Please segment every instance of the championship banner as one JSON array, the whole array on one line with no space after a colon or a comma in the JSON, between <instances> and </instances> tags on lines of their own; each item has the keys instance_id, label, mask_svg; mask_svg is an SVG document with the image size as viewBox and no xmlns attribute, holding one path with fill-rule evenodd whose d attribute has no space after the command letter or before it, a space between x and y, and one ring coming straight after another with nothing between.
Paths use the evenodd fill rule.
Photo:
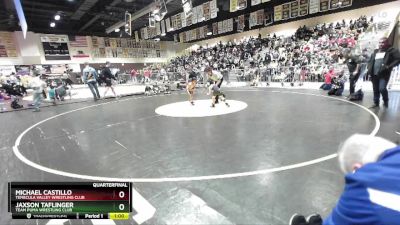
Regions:
<instances>
[{"instance_id":1,"label":"championship banner","mask_svg":"<svg viewBox=\"0 0 400 225\"><path fill-rule=\"evenodd\" d=\"M90 56L89 52L90 52L88 41L86 36L69 36L70 50L70 52L73 58L89 58Z\"/></svg>"},{"instance_id":2,"label":"championship banner","mask_svg":"<svg viewBox=\"0 0 400 225\"><path fill-rule=\"evenodd\" d=\"M257 12L252 12L251 14L250 12L249 23L249 27L250 29L255 26L257 25Z\"/></svg>"},{"instance_id":3,"label":"championship banner","mask_svg":"<svg viewBox=\"0 0 400 225\"><path fill-rule=\"evenodd\" d=\"M191 40L191 32L189 31L187 31L185 32L186 36L186 41L185 38L185 34L184 37L184 42L190 42Z\"/></svg>"},{"instance_id":4,"label":"championship banner","mask_svg":"<svg viewBox=\"0 0 400 225\"><path fill-rule=\"evenodd\" d=\"M0 57L17 57L18 55L15 42L14 40L13 33L11 32L0 32Z\"/></svg>"},{"instance_id":5,"label":"championship banner","mask_svg":"<svg viewBox=\"0 0 400 225\"><path fill-rule=\"evenodd\" d=\"M176 25L176 29L178 30L182 28L182 26L181 13L179 13L175 15Z\"/></svg>"},{"instance_id":6,"label":"championship banner","mask_svg":"<svg viewBox=\"0 0 400 225\"><path fill-rule=\"evenodd\" d=\"M309 6L308 4L308 0L299 0L299 16L303 16L308 15L308 10Z\"/></svg>"},{"instance_id":7,"label":"championship banner","mask_svg":"<svg viewBox=\"0 0 400 225\"><path fill-rule=\"evenodd\" d=\"M143 27L143 37L145 40L149 39L148 32L148 30L146 26L144 29Z\"/></svg>"},{"instance_id":8,"label":"championship banner","mask_svg":"<svg viewBox=\"0 0 400 225\"><path fill-rule=\"evenodd\" d=\"M238 18L237 31L242 32L244 30L245 26L245 15L240 15L242 16L238 16Z\"/></svg>"},{"instance_id":9,"label":"championship banner","mask_svg":"<svg viewBox=\"0 0 400 225\"><path fill-rule=\"evenodd\" d=\"M342 2L339 0L330 0L329 7L330 10L334 10L340 8L340 6L339 2Z\"/></svg>"},{"instance_id":10,"label":"championship banner","mask_svg":"<svg viewBox=\"0 0 400 225\"><path fill-rule=\"evenodd\" d=\"M205 20L204 15L204 10L203 12L204 7L203 5L199 5L198 7L197 22L199 23Z\"/></svg>"},{"instance_id":11,"label":"championship banner","mask_svg":"<svg viewBox=\"0 0 400 225\"><path fill-rule=\"evenodd\" d=\"M223 23L223 27L222 32L224 33L228 32L228 20L224 20Z\"/></svg>"},{"instance_id":12,"label":"championship banner","mask_svg":"<svg viewBox=\"0 0 400 225\"><path fill-rule=\"evenodd\" d=\"M207 3L203 3L203 12L205 19L205 21L207 21L211 19L210 3L211 2L205 2Z\"/></svg>"},{"instance_id":13,"label":"championship banner","mask_svg":"<svg viewBox=\"0 0 400 225\"><path fill-rule=\"evenodd\" d=\"M197 24L198 22L198 12L199 8L198 10L199 7L197 6L195 7L193 7L192 12L193 10L192 15L192 24Z\"/></svg>"},{"instance_id":14,"label":"championship banner","mask_svg":"<svg viewBox=\"0 0 400 225\"><path fill-rule=\"evenodd\" d=\"M179 42L183 43L185 41L183 40L187 38L185 38L184 39L185 33L183 32L181 33L179 33ZM174 38L175 42L178 42L176 34L175 33Z\"/></svg>"},{"instance_id":15,"label":"championship banner","mask_svg":"<svg viewBox=\"0 0 400 225\"><path fill-rule=\"evenodd\" d=\"M165 22L163 19L161 22L161 34L163 34L161 35L166 34L166 29Z\"/></svg>"},{"instance_id":16,"label":"championship banner","mask_svg":"<svg viewBox=\"0 0 400 225\"><path fill-rule=\"evenodd\" d=\"M286 20L290 18L290 9L291 3L285 3L287 4L282 4L282 20Z\"/></svg>"},{"instance_id":17,"label":"championship banner","mask_svg":"<svg viewBox=\"0 0 400 225\"><path fill-rule=\"evenodd\" d=\"M161 23L160 22L156 22L155 26L156 24L156 35L161 35Z\"/></svg>"},{"instance_id":18,"label":"championship banner","mask_svg":"<svg viewBox=\"0 0 400 225\"><path fill-rule=\"evenodd\" d=\"M266 12L264 13L265 15L264 25L267 26L273 23L273 12Z\"/></svg>"},{"instance_id":19,"label":"championship banner","mask_svg":"<svg viewBox=\"0 0 400 225\"><path fill-rule=\"evenodd\" d=\"M294 18L299 16L299 3L297 0L290 3L290 18Z\"/></svg>"},{"instance_id":20,"label":"championship banner","mask_svg":"<svg viewBox=\"0 0 400 225\"><path fill-rule=\"evenodd\" d=\"M199 34L199 39L201 39L205 38L204 27L205 26L201 27L200 27L198 32Z\"/></svg>"},{"instance_id":21,"label":"championship banner","mask_svg":"<svg viewBox=\"0 0 400 225\"><path fill-rule=\"evenodd\" d=\"M320 0L320 12L323 12L329 10L329 4L330 0Z\"/></svg>"},{"instance_id":22,"label":"championship banner","mask_svg":"<svg viewBox=\"0 0 400 225\"><path fill-rule=\"evenodd\" d=\"M309 14L314 14L319 12L320 11L319 6L320 8L320 0L309 0Z\"/></svg>"},{"instance_id":23,"label":"championship banner","mask_svg":"<svg viewBox=\"0 0 400 225\"><path fill-rule=\"evenodd\" d=\"M352 0L342 0L342 4L341 7L343 8L344 7L348 7L352 5Z\"/></svg>"},{"instance_id":24,"label":"championship banner","mask_svg":"<svg viewBox=\"0 0 400 225\"><path fill-rule=\"evenodd\" d=\"M238 0L238 8L239 10L243 10L243 9L247 8L247 0Z\"/></svg>"},{"instance_id":25,"label":"championship banner","mask_svg":"<svg viewBox=\"0 0 400 225\"><path fill-rule=\"evenodd\" d=\"M265 17L264 13L264 9L260 9L262 10L258 10L257 13L257 25L263 25L264 23L264 17Z\"/></svg>"},{"instance_id":26,"label":"championship banner","mask_svg":"<svg viewBox=\"0 0 400 225\"><path fill-rule=\"evenodd\" d=\"M165 26L166 32L167 32L171 31L171 27L170 18L166 18L165 21Z\"/></svg>"},{"instance_id":27,"label":"championship banner","mask_svg":"<svg viewBox=\"0 0 400 225\"><path fill-rule=\"evenodd\" d=\"M223 22L221 21L219 22L218 23L218 34L222 34L223 32Z\"/></svg>"},{"instance_id":28,"label":"championship banner","mask_svg":"<svg viewBox=\"0 0 400 225\"><path fill-rule=\"evenodd\" d=\"M186 26L188 26L188 27L192 25L193 23L193 11L191 15L190 13L190 15L186 17Z\"/></svg>"},{"instance_id":29,"label":"championship banner","mask_svg":"<svg viewBox=\"0 0 400 225\"><path fill-rule=\"evenodd\" d=\"M210 2L211 18L212 19L217 18L218 13L217 0L213 0Z\"/></svg>"},{"instance_id":30,"label":"championship banner","mask_svg":"<svg viewBox=\"0 0 400 225\"><path fill-rule=\"evenodd\" d=\"M282 20L282 5L277 5L279 6L275 6L274 9L274 21L278 21Z\"/></svg>"},{"instance_id":31,"label":"championship banner","mask_svg":"<svg viewBox=\"0 0 400 225\"><path fill-rule=\"evenodd\" d=\"M236 12L238 7L238 0L230 0L230 12Z\"/></svg>"},{"instance_id":32,"label":"championship banner","mask_svg":"<svg viewBox=\"0 0 400 225\"><path fill-rule=\"evenodd\" d=\"M213 23L212 27L213 25L213 35L218 35L218 23Z\"/></svg>"},{"instance_id":33,"label":"championship banner","mask_svg":"<svg viewBox=\"0 0 400 225\"><path fill-rule=\"evenodd\" d=\"M261 4L261 0L251 0L251 6L255 6L256 5Z\"/></svg>"},{"instance_id":34,"label":"championship banner","mask_svg":"<svg viewBox=\"0 0 400 225\"><path fill-rule=\"evenodd\" d=\"M187 25L187 20L184 12L182 12L181 15L181 20L182 28L186 27Z\"/></svg>"},{"instance_id":35,"label":"championship banner","mask_svg":"<svg viewBox=\"0 0 400 225\"><path fill-rule=\"evenodd\" d=\"M191 29L191 33L192 37L191 35L191 41L197 40L197 29L193 29L192 31Z\"/></svg>"},{"instance_id":36,"label":"championship banner","mask_svg":"<svg viewBox=\"0 0 400 225\"><path fill-rule=\"evenodd\" d=\"M233 18L231 18L227 20L227 28L228 26L227 30L228 28L228 32L232 32L233 30Z\"/></svg>"},{"instance_id":37,"label":"championship banner","mask_svg":"<svg viewBox=\"0 0 400 225\"><path fill-rule=\"evenodd\" d=\"M139 32L137 31L134 32L135 36L135 42L139 42Z\"/></svg>"}]
</instances>

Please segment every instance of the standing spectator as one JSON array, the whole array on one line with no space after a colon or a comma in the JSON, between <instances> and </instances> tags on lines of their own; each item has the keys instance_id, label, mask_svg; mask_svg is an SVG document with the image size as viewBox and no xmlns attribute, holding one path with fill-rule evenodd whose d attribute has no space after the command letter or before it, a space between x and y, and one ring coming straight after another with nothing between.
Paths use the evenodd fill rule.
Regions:
<instances>
[{"instance_id":1,"label":"standing spectator","mask_svg":"<svg viewBox=\"0 0 400 225\"><path fill-rule=\"evenodd\" d=\"M101 98L100 97L100 96L97 85L98 76L96 70L92 67L90 67L88 63L85 63L85 67L83 70L83 74L82 79L83 83L87 84L89 87L93 95L94 100L96 101Z\"/></svg>"},{"instance_id":2,"label":"standing spectator","mask_svg":"<svg viewBox=\"0 0 400 225\"><path fill-rule=\"evenodd\" d=\"M359 77L360 67L360 62L359 57L358 57L351 53L350 49L346 49L344 54L345 60L345 62L348 68L350 77L350 95L347 97L349 98L354 94L355 90L355 86L357 81Z\"/></svg>"},{"instance_id":3,"label":"standing spectator","mask_svg":"<svg viewBox=\"0 0 400 225\"><path fill-rule=\"evenodd\" d=\"M338 157L341 170L345 173L345 188L336 206L328 217L323 222L319 215L311 215L307 222L303 216L295 214L291 220L290 225L322 225L351 225L355 224L360 225L390 225L399 224L400 218L399 204L400 192L400 147L385 139L368 135L355 134L345 141L338 153Z\"/></svg>"},{"instance_id":4,"label":"standing spectator","mask_svg":"<svg viewBox=\"0 0 400 225\"><path fill-rule=\"evenodd\" d=\"M109 90L110 88L113 93L115 98L117 98L117 96L114 89L112 85L112 80L116 81L116 79L114 75L112 73L110 69L110 62L106 62L106 66L104 68L101 73L102 73L102 77L104 77L104 81L106 85L105 85L106 87L103 98L104 97L105 98L107 93Z\"/></svg>"},{"instance_id":5,"label":"standing spectator","mask_svg":"<svg viewBox=\"0 0 400 225\"><path fill-rule=\"evenodd\" d=\"M146 83L150 82L151 72L149 67L147 67L146 69L145 67L143 74L145 79L144 82Z\"/></svg>"},{"instance_id":6,"label":"standing spectator","mask_svg":"<svg viewBox=\"0 0 400 225\"><path fill-rule=\"evenodd\" d=\"M133 68L132 69L130 72L131 74L131 78L133 83L137 83L137 75L138 75L136 70Z\"/></svg>"},{"instance_id":7,"label":"standing spectator","mask_svg":"<svg viewBox=\"0 0 400 225\"><path fill-rule=\"evenodd\" d=\"M33 74L34 78L31 80L30 87L32 87L33 91L33 102L34 108L35 108L33 112L39 112L40 110L40 104L41 106L43 92L44 92L46 87L46 83L41 79L40 75L36 74Z\"/></svg>"},{"instance_id":8,"label":"standing spectator","mask_svg":"<svg viewBox=\"0 0 400 225\"><path fill-rule=\"evenodd\" d=\"M388 108L389 100L387 86L393 67L400 63L400 54L398 50L390 46L389 39L385 37L380 39L379 44L379 49L376 49L371 56L368 67L368 73L371 77L372 82L373 86L374 98L374 105L371 106L371 108L379 107L380 97L381 94L384 102L384 107Z\"/></svg>"}]
</instances>

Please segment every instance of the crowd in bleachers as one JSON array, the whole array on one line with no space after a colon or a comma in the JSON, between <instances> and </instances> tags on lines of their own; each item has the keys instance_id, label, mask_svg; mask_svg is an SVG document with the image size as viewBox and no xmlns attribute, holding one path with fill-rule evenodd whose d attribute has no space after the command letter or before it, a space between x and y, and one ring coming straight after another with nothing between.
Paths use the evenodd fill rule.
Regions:
<instances>
[{"instance_id":1,"label":"crowd in bleachers","mask_svg":"<svg viewBox=\"0 0 400 225\"><path fill-rule=\"evenodd\" d=\"M291 36L278 36L274 34L263 37L259 36L255 38L251 37L236 42L230 41L226 43L220 43L212 47L207 48L201 47L187 55L172 59L166 71L173 71L184 72L189 67L193 68L198 71L202 71L205 67L210 66L221 71L239 71L238 76L238 80L252 80L259 75L263 79L267 79L268 76L280 77L280 79L324 81L324 75L329 69L332 66L336 67L344 62L343 49L352 49L356 47L358 39L369 29L373 28L374 22L373 17L369 18L363 16L355 20L326 24L320 24L313 27L302 26ZM365 49L357 52L361 62L367 62L372 49Z\"/></svg>"}]
</instances>

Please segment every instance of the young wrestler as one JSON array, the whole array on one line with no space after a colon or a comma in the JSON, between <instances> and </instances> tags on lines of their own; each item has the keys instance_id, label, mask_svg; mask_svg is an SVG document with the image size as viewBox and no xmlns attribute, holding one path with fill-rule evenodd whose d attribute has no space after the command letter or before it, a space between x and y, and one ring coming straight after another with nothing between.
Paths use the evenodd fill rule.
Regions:
<instances>
[{"instance_id":1,"label":"young wrestler","mask_svg":"<svg viewBox=\"0 0 400 225\"><path fill-rule=\"evenodd\" d=\"M212 103L211 107L213 107L214 108L218 97L221 101L223 101L227 107L231 107L230 106L226 101L226 97L225 94L221 91L217 84L211 84L209 88L209 91L208 95L212 93Z\"/></svg>"}]
</instances>

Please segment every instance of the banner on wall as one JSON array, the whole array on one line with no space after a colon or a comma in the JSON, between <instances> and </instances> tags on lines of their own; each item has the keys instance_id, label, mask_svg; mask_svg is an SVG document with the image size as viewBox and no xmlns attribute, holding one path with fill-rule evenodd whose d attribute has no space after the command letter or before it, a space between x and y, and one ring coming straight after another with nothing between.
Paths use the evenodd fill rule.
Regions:
<instances>
[{"instance_id":1,"label":"banner on wall","mask_svg":"<svg viewBox=\"0 0 400 225\"><path fill-rule=\"evenodd\" d=\"M239 10L243 10L243 9L247 8L247 0L238 0L238 8Z\"/></svg>"},{"instance_id":2,"label":"banner on wall","mask_svg":"<svg viewBox=\"0 0 400 225\"><path fill-rule=\"evenodd\" d=\"M178 30L182 28L182 24L181 13L179 13L175 15L176 25L176 29L178 29Z\"/></svg>"},{"instance_id":3,"label":"banner on wall","mask_svg":"<svg viewBox=\"0 0 400 225\"><path fill-rule=\"evenodd\" d=\"M233 18L231 18L227 20L227 32L232 32L233 30Z\"/></svg>"},{"instance_id":4,"label":"banner on wall","mask_svg":"<svg viewBox=\"0 0 400 225\"><path fill-rule=\"evenodd\" d=\"M168 18L165 20L166 32L172 31L171 30L171 25L170 18Z\"/></svg>"},{"instance_id":5,"label":"banner on wall","mask_svg":"<svg viewBox=\"0 0 400 225\"><path fill-rule=\"evenodd\" d=\"M220 21L216 24L218 24L218 34L222 34L223 32L223 23L224 22Z\"/></svg>"},{"instance_id":6,"label":"banner on wall","mask_svg":"<svg viewBox=\"0 0 400 225\"><path fill-rule=\"evenodd\" d=\"M0 74L7 75L11 75L11 73L15 73L16 75L16 71L15 66L0 66Z\"/></svg>"},{"instance_id":7,"label":"banner on wall","mask_svg":"<svg viewBox=\"0 0 400 225\"><path fill-rule=\"evenodd\" d=\"M261 4L261 0L251 0L251 6L255 6L256 5Z\"/></svg>"},{"instance_id":8,"label":"banner on wall","mask_svg":"<svg viewBox=\"0 0 400 225\"><path fill-rule=\"evenodd\" d=\"M198 22L198 6L194 7L193 6L192 13L192 24L197 24Z\"/></svg>"},{"instance_id":9,"label":"banner on wall","mask_svg":"<svg viewBox=\"0 0 400 225\"><path fill-rule=\"evenodd\" d=\"M198 8L198 12L197 17L198 15L197 22L199 23L205 20L204 13L204 7L203 5L199 5Z\"/></svg>"},{"instance_id":10,"label":"banner on wall","mask_svg":"<svg viewBox=\"0 0 400 225\"><path fill-rule=\"evenodd\" d=\"M204 27L200 27L198 32L199 34L199 39L201 39L205 38L205 36Z\"/></svg>"},{"instance_id":11,"label":"banner on wall","mask_svg":"<svg viewBox=\"0 0 400 225\"><path fill-rule=\"evenodd\" d=\"M330 0L320 0L320 5L319 9L320 7L320 12L323 12L329 10L329 4Z\"/></svg>"},{"instance_id":12,"label":"banner on wall","mask_svg":"<svg viewBox=\"0 0 400 225\"><path fill-rule=\"evenodd\" d=\"M212 27L213 25L213 35L218 35L218 23L213 23Z\"/></svg>"},{"instance_id":13,"label":"banner on wall","mask_svg":"<svg viewBox=\"0 0 400 225\"><path fill-rule=\"evenodd\" d=\"M274 21L278 21L282 20L282 5L277 5L279 6L275 6L274 9Z\"/></svg>"},{"instance_id":14,"label":"banner on wall","mask_svg":"<svg viewBox=\"0 0 400 225\"><path fill-rule=\"evenodd\" d=\"M319 12L320 2L319 0L309 0L309 14L314 14Z\"/></svg>"},{"instance_id":15,"label":"banner on wall","mask_svg":"<svg viewBox=\"0 0 400 225\"><path fill-rule=\"evenodd\" d=\"M264 21L264 25L267 26L273 23L273 13L272 11L268 12L268 11L264 13L265 17Z\"/></svg>"},{"instance_id":16,"label":"banner on wall","mask_svg":"<svg viewBox=\"0 0 400 225\"><path fill-rule=\"evenodd\" d=\"M13 33L11 32L0 32L0 57L16 57L18 56L15 42L14 43Z\"/></svg>"},{"instance_id":17,"label":"banner on wall","mask_svg":"<svg viewBox=\"0 0 400 225\"><path fill-rule=\"evenodd\" d=\"M230 0L230 12L236 12L238 7L238 0Z\"/></svg>"},{"instance_id":18,"label":"banner on wall","mask_svg":"<svg viewBox=\"0 0 400 225\"><path fill-rule=\"evenodd\" d=\"M143 27L144 34L143 32L143 37L145 40L149 39L148 33L148 29L146 26L144 29Z\"/></svg>"},{"instance_id":19,"label":"banner on wall","mask_svg":"<svg viewBox=\"0 0 400 225\"><path fill-rule=\"evenodd\" d=\"M238 18L237 31L242 32L244 30L245 26L245 15L242 15L238 16Z\"/></svg>"},{"instance_id":20,"label":"banner on wall","mask_svg":"<svg viewBox=\"0 0 400 225\"><path fill-rule=\"evenodd\" d=\"M294 18L299 16L299 3L297 0L290 3L290 18Z\"/></svg>"},{"instance_id":21,"label":"banner on wall","mask_svg":"<svg viewBox=\"0 0 400 225\"><path fill-rule=\"evenodd\" d=\"M303 16L308 15L308 10L309 6L308 4L308 0L299 0L299 16Z\"/></svg>"},{"instance_id":22,"label":"banner on wall","mask_svg":"<svg viewBox=\"0 0 400 225\"><path fill-rule=\"evenodd\" d=\"M218 13L217 0L213 0L210 2L211 18L212 19L217 18Z\"/></svg>"},{"instance_id":23,"label":"banner on wall","mask_svg":"<svg viewBox=\"0 0 400 225\"><path fill-rule=\"evenodd\" d=\"M181 17L181 21L182 27L183 28L187 26L187 21L186 16L184 12L182 12L180 16Z\"/></svg>"},{"instance_id":24,"label":"banner on wall","mask_svg":"<svg viewBox=\"0 0 400 225\"><path fill-rule=\"evenodd\" d=\"M348 7L352 5L352 0L342 0L342 4L341 7L343 8L344 7Z\"/></svg>"},{"instance_id":25,"label":"banner on wall","mask_svg":"<svg viewBox=\"0 0 400 225\"><path fill-rule=\"evenodd\" d=\"M285 3L287 4L282 4L282 20L286 20L290 18L290 9L291 3Z\"/></svg>"},{"instance_id":26,"label":"banner on wall","mask_svg":"<svg viewBox=\"0 0 400 225\"><path fill-rule=\"evenodd\" d=\"M339 0L330 0L329 7L330 10L334 10L340 8L341 1Z\"/></svg>"},{"instance_id":27,"label":"banner on wall","mask_svg":"<svg viewBox=\"0 0 400 225\"><path fill-rule=\"evenodd\" d=\"M257 25L261 25L264 24L264 20L265 16L264 13L264 9L260 9L262 10L258 10L257 13Z\"/></svg>"},{"instance_id":28,"label":"banner on wall","mask_svg":"<svg viewBox=\"0 0 400 225\"><path fill-rule=\"evenodd\" d=\"M193 23L193 18L192 20L193 16L193 11L191 15L190 13L190 15L186 17L186 26L188 26L188 27L192 25Z\"/></svg>"},{"instance_id":29,"label":"banner on wall","mask_svg":"<svg viewBox=\"0 0 400 225\"><path fill-rule=\"evenodd\" d=\"M255 26L257 25L257 12L252 12L251 14L250 12L249 23L249 27L250 29Z\"/></svg>"},{"instance_id":30,"label":"banner on wall","mask_svg":"<svg viewBox=\"0 0 400 225\"><path fill-rule=\"evenodd\" d=\"M166 29L165 22L163 19L161 22L161 34L166 34Z\"/></svg>"},{"instance_id":31,"label":"banner on wall","mask_svg":"<svg viewBox=\"0 0 400 225\"><path fill-rule=\"evenodd\" d=\"M68 36L64 35L43 35L42 34L41 39L46 60L69 60L71 59L68 46Z\"/></svg>"},{"instance_id":32,"label":"banner on wall","mask_svg":"<svg viewBox=\"0 0 400 225\"><path fill-rule=\"evenodd\" d=\"M207 21L211 19L210 3L211 2L205 2L207 3L203 3L203 12L205 19L205 21Z\"/></svg>"},{"instance_id":33,"label":"banner on wall","mask_svg":"<svg viewBox=\"0 0 400 225\"><path fill-rule=\"evenodd\" d=\"M161 23L160 22L156 22L155 26L156 24L156 35L161 35Z\"/></svg>"},{"instance_id":34,"label":"banner on wall","mask_svg":"<svg viewBox=\"0 0 400 225\"><path fill-rule=\"evenodd\" d=\"M88 47L87 37L85 36L69 36L69 42L71 47L79 47L77 48L82 47Z\"/></svg>"},{"instance_id":35,"label":"banner on wall","mask_svg":"<svg viewBox=\"0 0 400 225\"><path fill-rule=\"evenodd\" d=\"M192 37L191 38L192 41L197 40L197 29L193 29L191 33Z\"/></svg>"},{"instance_id":36,"label":"banner on wall","mask_svg":"<svg viewBox=\"0 0 400 225\"><path fill-rule=\"evenodd\" d=\"M135 42L139 42L139 35L138 31L136 31L134 32L135 36Z\"/></svg>"},{"instance_id":37,"label":"banner on wall","mask_svg":"<svg viewBox=\"0 0 400 225\"><path fill-rule=\"evenodd\" d=\"M15 67L16 75L30 75L30 66L28 65L16 65Z\"/></svg>"}]
</instances>

